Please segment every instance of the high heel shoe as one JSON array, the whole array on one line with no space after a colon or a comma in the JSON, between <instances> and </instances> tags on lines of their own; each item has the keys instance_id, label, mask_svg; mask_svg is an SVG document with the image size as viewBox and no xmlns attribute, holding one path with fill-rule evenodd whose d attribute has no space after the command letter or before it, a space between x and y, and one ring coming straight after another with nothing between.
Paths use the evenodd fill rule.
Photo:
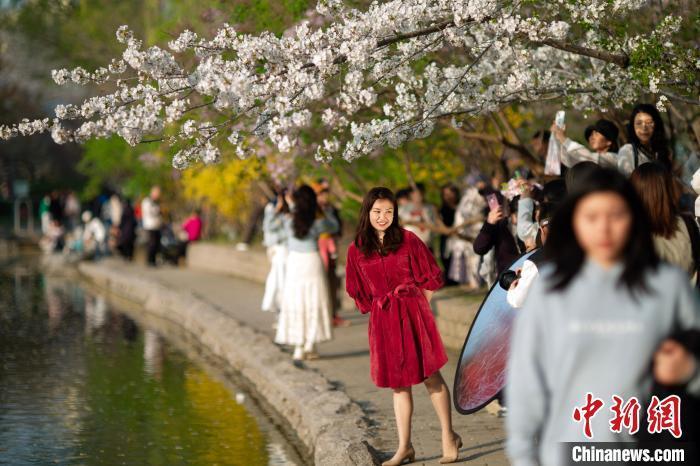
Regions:
<instances>
[{"instance_id":1,"label":"high heel shoe","mask_svg":"<svg viewBox=\"0 0 700 466\"><path fill-rule=\"evenodd\" d=\"M399 466L403 464L407 458L409 463L415 462L415 451L412 445L410 445L405 454L401 457L396 459L393 458L389 460L382 463L381 466Z\"/></svg>"},{"instance_id":2,"label":"high heel shoe","mask_svg":"<svg viewBox=\"0 0 700 466\"><path fill-rule=\"evenodd\" d=\"M462 440L460 436L456 434L455 435L454 441L456 448L456 452L454 456L443 456L439 461L440 464L444 464L453 463L457 461L459 456L459 450L462 446Z\"/></svg>"}]
</instances>

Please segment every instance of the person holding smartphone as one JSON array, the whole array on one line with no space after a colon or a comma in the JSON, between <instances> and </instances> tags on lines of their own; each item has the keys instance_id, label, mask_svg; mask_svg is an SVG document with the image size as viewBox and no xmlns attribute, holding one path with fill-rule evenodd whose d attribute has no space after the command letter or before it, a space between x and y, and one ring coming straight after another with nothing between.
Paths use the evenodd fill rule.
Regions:
<instances>
[{"instance_id":1,"label":"person holding smartphone","mask_svg":"<svg viewBox=\"0 0 700 466\"><path fill-rule=\"evenodd\" d=\"M589 146L590 150L578 142L572 140L566 136L566 126L560 127L554 123L550 129L551 132L563 147L561 163L567 167L570 168L579 163L585 161L590 161L607 168L616 168L618 163L617 150L618 152L618 142L617 142L619 131L616 125L612 121L604 119L600 119L593 125L587 127L584 132L584 136Z\"/></svg>"},{"instance_id":2,"label":"person holding smartphone","mask_svg":"<svg viewBox=\"0 0 700 466\"><path fill-rule=\"evenodd\" d=\"M493 248L495 248L497 274L499 275L513 263L524 251L524 247L515 237L517 221L517 200L515 199L508 205L504 204L505 200L499 192L486 195L489 210L486 220L474 241L474 252L479 255L485 255Z\"/></svg>"}]
</instances>

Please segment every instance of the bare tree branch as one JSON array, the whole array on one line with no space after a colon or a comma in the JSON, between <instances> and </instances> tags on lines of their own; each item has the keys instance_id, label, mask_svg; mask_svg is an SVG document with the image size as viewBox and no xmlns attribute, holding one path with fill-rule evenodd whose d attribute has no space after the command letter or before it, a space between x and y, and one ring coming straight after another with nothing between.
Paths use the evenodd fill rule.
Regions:
<instances>
[{"instance_id":1,"label":"bare tree branch","mask_svg":"<svg viewBox=\"0 0 700 466\"><path fill-rule=\"evenodd\" d=\"M688 104L696 106L700 106L700 99L694 99L676 94L666 90L662 90L661 94L669 98L669 99L679 101Z\"/></svg>"},{"instance_id":2,"label":"bare tree branch","mask_svg":"<svg viewBox=\"0 0 700 466\"><path fill-rule=\"evenodd\" d=\"M402 157L407 178L410 185L413 190L417 189L416 183L412 173L411 162L409 152L405 150L402 153Z\"/></svg>"}]
</instances>

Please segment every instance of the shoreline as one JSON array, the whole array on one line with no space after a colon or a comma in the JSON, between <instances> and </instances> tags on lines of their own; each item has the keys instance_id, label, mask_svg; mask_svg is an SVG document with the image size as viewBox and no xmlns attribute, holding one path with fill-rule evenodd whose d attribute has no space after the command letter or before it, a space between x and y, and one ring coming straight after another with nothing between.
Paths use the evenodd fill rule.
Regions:
<instances>
[{"instance_id":1,"label":"shoreline","mask_svg":"<svg viewBox=\"0 0 700 466\"><path fill-rule=\"evenodd\" d=\"M370 424L362 408L317 371L299 369L293 365L291 359L265 335L227 315L215 305L185 289L173 290L155 280L115 271L104 264L83 262L78 265L80 275L93 284L119 297L140 305L144 312L165 320L180 328L185 339L193 341L241 376L264 403L269 406L287 422L316 464L341 466L378 464L377 454L370 444Z\"/></svg>"},{"instance_id":2,"label":"shoreline","mask_svg":"<svg viewBox=\"0 0 700 466\"><path fill-rule=\"evenodd\" d=\"M162 335L169 345L203 368L214 378L218 380L235 393L244 393L247 399L244 403L259 423L273 426L276 432L274 436L281 436L290 449L297 455L301 464L308 464L312 459L311 454L284 417L280 416L276 409L259 396L246 378L232 368L221 358L213 354L179 326L171 321L147 312L140 308L137 303L98 286L78 273L76 268L72 274L63 276L69 279L77 279L82 287L90 293L103 295L111 309L123 314L134 320L140 326L151 329Z\"/></svg>"}]
</instances>

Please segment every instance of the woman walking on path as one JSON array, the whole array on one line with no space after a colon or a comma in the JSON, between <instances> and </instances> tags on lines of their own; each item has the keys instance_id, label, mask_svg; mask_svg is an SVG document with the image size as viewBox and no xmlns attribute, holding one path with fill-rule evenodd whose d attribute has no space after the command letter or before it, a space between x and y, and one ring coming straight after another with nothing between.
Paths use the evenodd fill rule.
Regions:
<instances>
[{"instance_id":1,"label":"woman walking on path","mask_svg":"<svg viewBox=\"0 0 700 466\"><path fill-rule=\"evenodd\" d=\"M267 256L270 263L270 270L266 279L265 289L261 307L262 311L280 312L287 256L287 235L282 214L289 214L289 207L286 202L284 190L278 187L276 199L268 203L264 208L263 227L263 242L266 247ZM273 325L276 329L277 322Z\"/></svg>"},{"instance_id":2,"label":"woman walking on path","mask_svg":"<svg viewBox=\"0 0 700 466\"><path fill-rule=\"evenodd\" d=\"M304 184L293 193L290 205L292 215L284 215L284 225L287 235L288 252L282 297L281 309L276 333L275 342L294 346L293 360L319 358L314 348L317 343L331 339L331 334L329 298L325 273L318 249L318 236L324 232L335 233L338 229L338 222L333 216L317 217L318 208L316 195L310 186Z\"/></svg>"},{"instance_id":3,"label":"woman walking on path","mask_svg":"<svg viewBox=\"0 0 700 466\"><path fill-rule=\"evenodd\" d=\"M411 420L413 407L411 386L424 382L441 423L443 457L439 463L449 463L457 460L462 440L452 429L450 394L439 370L448 360L429 303L432 293L443 285L442 273L429 249L419 237L399 226L397 204L392 192L387 188L375 187L366 195L362 206L355 240L348 248L346 270L346 289L362 313L370 313L368 331L372 380L379 387L390 387L394 391L393 400L399 438L399 445L395 455L382 466L400 465L406 460L415 461L415 452L411 442Z\"/></svg>"},{"instance_id":4,"label":"woman walking on path","mask_svg":"<svg viewBox=\"0 0 700 466\"><path fill-rule=\"evenodd\" d=\"M648 216L630 182L615 170L600 169L587 175L558 209L551 222L544 256L551 264L543 268L515 322L508 362L506 397L510 408L506 423L508 438L506 448L513 465L567 465L573 451L564 442L598 442L631 441L626 429L611 430L611 413L615 395L627 403L635 397L645 414L653 379L665 385L684 385L690 395L700 395L700 373L697 369L698 361L678 343L668 339L675 330L700 329L700 309L697 297L682 270L660 262L654 248ZM593 398L600 401L598 416L583 418Z\"/></svg>"}]
</instances>

